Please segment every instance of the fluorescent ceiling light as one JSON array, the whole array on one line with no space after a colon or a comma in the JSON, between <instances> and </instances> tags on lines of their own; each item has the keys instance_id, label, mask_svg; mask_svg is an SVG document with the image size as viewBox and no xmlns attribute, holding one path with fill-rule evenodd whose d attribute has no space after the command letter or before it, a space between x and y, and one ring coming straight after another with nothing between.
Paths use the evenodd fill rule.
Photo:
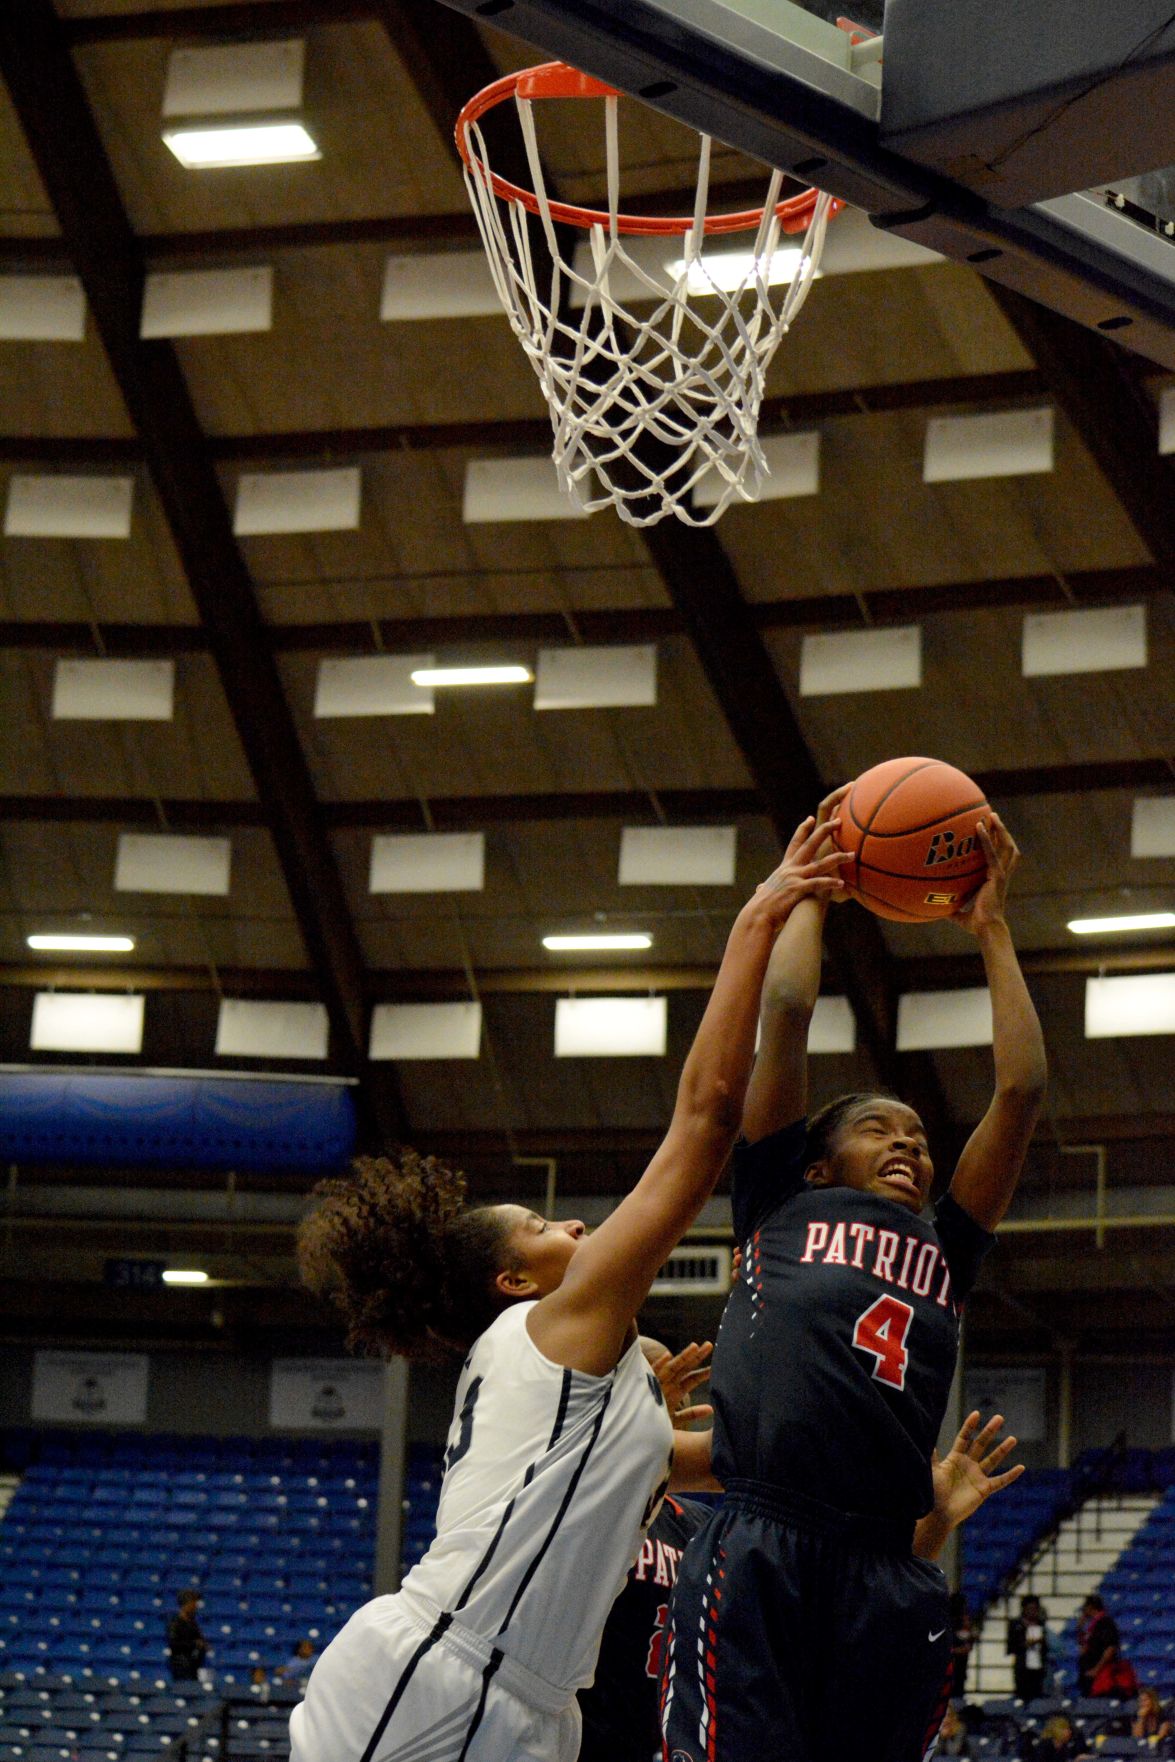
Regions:
<instances>
[{"instance_id":1,"label":"fluorescent ceiling light","mask_svg":"<svg viewBox=\"0 0 1175 1762\"><path fill-rule=\"evenodd\" d=\"M556 999L555 1054L556 1058L569 1057L665 1056L667 1035L666 998L582 997Z\"/></svg>"},{"instance_id":2,"label":"fluorescent ceiling light","mask_svg":"<svg viewBox=\"0 0 1175 1762\"><path fill-rule=\"evenodd\" d=\"M67 475L29 475L17 473L10 479L4 526L5 536L116 540L130 537L134 480L130 477L111 477Z\"/></svg>"},{"instance_id":3,"label":"fluorescent ceiling light","mask_svg":"<svg viewBox=\"0 0 1175 1762\"><path fill-rule=\"evenodd\" d=\"M154 272L146 277L139 335L144 339L222 334L265 332L272 328L273 272L271 266L238 269L186 272Z\"/></svg>"},{"instance_id":4,"label":"fluorescent ceiling light","mask_svg":"<svg viewBox=\"0 0 1175 1762\"><path fill-rule=\"evenodd\" d=\"M705 295L720 292L733 292L745 284L752 288L760 277L770 286L789 284L796 279L804 259L802 246L780 245L768 259L756 259L753 249L732 250L704 247L702 257L693 259L688 268L685 257L677 257L667 262L666 269L676 283L684 274L689 293Z\"/></svg>"},{"instance_id":5,"label":"fluorescent ceiling light","mask_svg":"<svg viewBox=\"0 0 1175 1762\"><path fill-rule=\"evenodd\" d=\"M931 418L926 427L923 473L924 481L930 483L1051 472L1054 465L1054 411L1048 408L963 416Z\"/></svg>"},{"instance_id":6,"label":"fluorescent ceiling light","mask_svg":"<svg viewBox=\"0 0 1175 1762\"><path fill-rule=\"evenodd\" d=\"M125 891L185 895L227 896L230 888L231 842L228 838L146 834L120 834L118 841L114 885L115 891Z\"/></svg>"},{"instance_id":7,"label":"fluorescent ceiling light","mask_svg":"<svg viewBox=\"0 0 1175 1762\"><path fill-rule=\"evenodd\" d=\"M160 1275L163 1283L178 1286L195 1286L204 1284L209 1281L209 1276L206 1271L195 1269L167 1268Z\"/></svg>"},{"instance_id":8,"label":"fluorescent ceiling light","mask_svg":"<svg viewBox=\"0 0 1175 1762\"><path fill-rule=\"evenodd\" d=\"M440 687L472 685L518 684L531 682L534 676L528 668L520 665L489 665L483 666L418 668L411 673L412 684L421 687Z\"/></svg>"},{"instance_id":9,"label":"fluorescent ceiling light","mask_svg":"<svg viewBox=\"0 0 1175 1762\"><path fill-rule=\"evenodd\" d=\"M654 645L611 647L568 647L539 649L534 702L535 711L545 710L645 706L657 704L657 652Z\"/></svg>"},{"instance_id":10,"label":"fluorescent ceiling light","mask_svg":"<svg viewBox=\"0 0 1175 1762\"><path fill-rule=\"evenodd\" d=\"M55 665L52 704L52 718L65 720L168 721L173 717L175 663L170 661L94 660L58 660Z\"/></svg>"},{"instance_id":11,"label":"fluorescent ceiling light","mask_svg":"<svg viewBox=\"0 0 1175 1762\"><path fill-rule=\"evenodd\" d=\"M317 675L314 715L319 719L435 713L432 692L413 684L413 673L433 666L436 658L431 654L363 656L320 660Z\"/></svg>"},{"instance_id":12,"label":"fluorescent ceiling light","mask_svg":"<svg viewBox=\"0 0 1175 1762\"><path fill-rule=\"evenodd\" d=\"M485 834L477 833L378 835L372 841L369 890L372 894L389 893L400 894L478 891L484 890Z\"/></svg>"},{"instance_id":13,"label":"fluorescent ceiling light","mask_svg":"<svg viewBox=\"0 0 1175 1762\"><path fill-rule=\"evenodd\" d=\"M852 1053L856 1046L856 1021L848 998L841 996L822 996L817 999L810 1023L806 1050L811 1054L826 1055Z\"/></svg>"},{"instance_id":14,"label":"fluorescent ceiling light","mask_svg":"<svg viewBox=\"0 0 1175 1762\"><path fill-rule=\"evenodd\" d=\"M476 1002L418 1004L380 1004L373 1011L368 1055L373 1061L466 1060L479 1058L483 1008Z\"/></svg>"},{"instance_id":15,"label":"fluorescent ceiling light","mask_svg":"<svg viewBox=\"0 0 1175 1762\"><path fill-rule=\"evenodd\" d=\"M1098 918L1069 920L1067 927L1073 934L1091 934L1124 932L1142 930L1175 928L1175 913L1170 911Z\"/></svg>"},{"instance_id":16,"label":"fluorescent ceiling light","mask_svg":"<svg viewBox=\"0 0 1175 1762\"><path fill-rule=\"evenodd\" d=\"M195 118L215 115L237 117L252 113L296 110L302 103L305 55L304 40L288 39L175 48L169 57L162 109L163 118Z\"/></svg>"},{"instance_id":17,"label":"fluorescent ceiling light","mask_svg":"<svg viewBox=\"0 0 1175 1762\"><path fill-rule=\"evenodd\" d=\"M731 886L735 879L736 847L736 827L708 827L688 828L654 827L650 828L623 828L621 836L618 879L620 885L710 885Z\"/></svg>"},{"instance_id":18,"label":"fluorescent ceiling light","mask_svg":"<svg viewBox=\"0 0 1175 1762\"><path fill-rule=\"evenodd\" d=\"M85 333L86 302L80 278L72 276L6 274L0 277L0 340L83 341Z\"/></svg>"},{"instance_id":19,"label":"fluorescent ceiling light","mask_svg":"<svg viewBox=\"0 0 1175 1762\"><path fill-rule=\"evenodd\" d=\"M72 993L57 991L38 993L34 1000L30 1046L32 1050L113 1053L137 1053L141 1051L145 1001L142 995Z\"/></svg>"},{"instance_id":20,"label":"fluorescent ceiling light","mask_svg":"<svg viewBox=\"0 0 1175 1762\"><path fill-rule=\"evenodd\" d=\"M223 169L320 160L321 153L314 139L300 122L286 120L235 124L230 126L191 125L165 130L162 139L185 169Z\"/></svg>"},{"instance_id":21,"label":"fluorescent ceiling light","mask_svg":"<svg viewBox=\"0 0 1175 1762\"><path fill-rule=\"evenodd\" d=\"M1131 857L1140 859L1175 856L1175 795L1161 797L1141 797L1134 800L1132 812L1131 839Z\"/></svg>"},{"instance_id":22,"label":"fluorescent ceiling light","mask_svg":"<svg viewBox=\"0 0 1175 1762\"><path fill-rule=\"evenodd\" d=\"M1088 979L1086 983L1085 1008L1085 1034L1087 1038L1116 1037L1175 1033L1175 972Z\"/></svg>"},{"instance_id":23,"label":"fluorescent ceiling light","mask_svg":"<svg viewBox=\"0 0 1175 1762\"><path fill-rule=\"evenodd\" d=\"M549 935L542 938L543 947L551 951L628 950L648 949L653 945L651 936L640 933L614 933L616 934Z\"/></svg>"},{"instance_id":24,"label":"fluorescent ceiling light","mask_svg":"<svg viewBox=\"0 0 1175 1762\"><path fill-rule=\"evenodd\" d=\"M764 437L761 445L770 473L762 482L756 500L762 502L817 494L819 489L820 434L814 431ZM694 504L702 508L715 506L725 491L726 483L719 471L713 468L699 480L692 493Z\"/></svg>"},{"instance_id":25,"label":"fluorescent ceiling light","mask_svg":"<svg viewBox=\"0 0 1175 1762\"><path fill-rule=\"evenodd\" d=\"M1159 454L1167 455L1175 453L1175 384L1169 384L1161 391L1159 407Z\"/></svg>"},{"instance_id":26,"label":"fluorescent ceiling light","mask_svg":"<svg viewBox=\"0 0 1175 1762\"><path fill-rule=\"evenodd\" d=\"M562 488L549 454L538 458L469 460L465 470L462 517L465 524L587 518L582 508Z\"/></svg>"},{"instance_id":27,"label":"fluorescent ceiling light","mask_svg":"<svg viewBox=\"0 0 1175 1762\"><path fill-rule=\"evenodd\" d=\"M328 469L242 474L238 481L233 526L236 536L254 536L336 530L355 530L360 522L361 472L357 466Z\"/></svg>"},{"instance_id":28,"label":"fluorescent ceiling light","mask_svg":"<svg viewBox=\"0 0 1175 1762\"><path fill-rule=\"evenodd\" d=\"M265 1057L301 1059L326 1059L328 1050L328 1016L324 1005L307 1002L269 1002L223 998L219 1007L215 1052L217 1056Z\"/></svg>"},{"instance_id":29,"label":"fluorescent ceiling light","mask_svg":"<svg viewBox=\"0 0 1175 1762\"><path fill-rule=\"evenodd\" d=\"M1022 641L1022 670L1024 677L1052 676L1143 667L1147 666L1147 628L1145 608L1142 604L1045 614L1029 614L1024 617Z\"/></svg>"},{"instance_id":30,"label":"fluorescent ceiling light","mask_svg":"<svg viewBox=\"0 0 1175 1762\"><path fill-rule=\"evenodd\" d=\"M501 314L501 304L491 276L484 250L472 252L391 255L387 258L381 298L380 317L383 322L448 319Z\"/></svg>"},{"instance_id":31,"label":"fluorescent ceiling light","mask_svg":"<svg viewBox=\"0 0 1175 1762\"><path fill-rule=\"evenodd\" d=\"M135 944L134 939L126 936L63 934L33 934L26 938L27 946L36 951L113 953L133 951Z\"/></svg>"},{"instance_id":32,"label":"fluorescent ceiling light","mask_svg":"<svg viewBox=\"0 0 1175 1762\"><path fill-rule=\"evenodd\" d=\"M891 628L805 635L801 646L800 695L813 696L920 687L922 678L920 625Z\"/></svg>"},{"instance_id":33,"label":"fluorescent ceiling light","mask_svg":"<svg viewBox=\"0 0 1175 1762\"><path fill-rule=\"evenodd\" d=\"M902 1052L990 1045L993 1037L991 998L986 986L945 992L910 993L899 997L897 1032L897 1051Z\"/></svg>"}]
</instances>

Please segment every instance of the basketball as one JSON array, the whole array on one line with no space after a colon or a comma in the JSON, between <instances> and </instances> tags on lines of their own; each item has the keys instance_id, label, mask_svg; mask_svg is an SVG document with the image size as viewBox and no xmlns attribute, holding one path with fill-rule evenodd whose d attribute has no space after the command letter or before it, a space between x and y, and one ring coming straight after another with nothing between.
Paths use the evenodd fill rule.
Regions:
<instances>
[{"instance_id":1,"label":"basketball","mask_svg":"<svg viewBox=\"0 0 1175 1762\"><path fill-rule=\"evenodd\" d=\"M836 843L856 859L841 871L848 891L877 916L907 922L929 921L952 915L979 887L986 875L986 858L976 830L977 822L990 812L982 791L963 771L936 759L912 756L882 762L860 775L842 804Z\"/></svg>"}]
</instances>

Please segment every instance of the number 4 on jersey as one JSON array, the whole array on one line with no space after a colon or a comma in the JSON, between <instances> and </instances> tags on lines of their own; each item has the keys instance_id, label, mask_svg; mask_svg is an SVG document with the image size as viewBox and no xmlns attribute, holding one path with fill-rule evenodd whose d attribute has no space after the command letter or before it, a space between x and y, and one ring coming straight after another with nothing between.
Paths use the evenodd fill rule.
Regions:
<instances>
[{"instance_id":1,"label":"number 4 on jersey","mask_svg":"<svg viewBox=\"0 0 1175 1762\"><path fill-rule=\"evenodd\" d=\"M909 1355L905 1344L914 1312L911 1306L889 1295L879 1298L859 1316L854 1328L853 1345L873 1356L875 1362L872 1374L873 1378L891 1387L903 1390Z\"/></svg>"}]
</instances>

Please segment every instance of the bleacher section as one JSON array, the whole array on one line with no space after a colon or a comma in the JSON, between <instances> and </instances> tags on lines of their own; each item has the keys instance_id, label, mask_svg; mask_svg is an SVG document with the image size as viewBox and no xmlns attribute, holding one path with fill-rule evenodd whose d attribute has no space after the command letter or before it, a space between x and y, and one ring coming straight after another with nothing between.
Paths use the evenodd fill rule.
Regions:
<instances>
[{"instance_id":1,"label":"bleacher section","mask_svg":"<svg viewBox=\"0 0 1175 1762\"><path fill-rule=\"evenodd\" d=\"M1074 1500L1074 1479L1070 1470L1059 1469L1030 1472L1000 1497L991 1499L977 1511L961 1534L963 1568L962 1587L970 1609L977 1611L998 1595L1001 1587L1041 1537L1051 1531Z\"/></svg>"},{"instance_id":2,"label":"bleacher section","mask_svg":"<svg viewBox=\"0 0 1175 1762\"><path fill-rule=\"evenodd\" d=\"M1163 1496L1097 1589L1120 1626L1124 1646L1142 1683L1154 1685L1163 1694L1175 1685L1175 1486L1168 1486Z\"/></svg>"},{"instance_id":3,"label":"bleacher section","mask_svg":"<svg viewBox=\"0 0 1175 1762\"><path fill-rule=\"evenodd\" d=\"M205 1599L199 1621L213 1650L208 1662L219 1681L245 1681L254 1665L283 1665L299 1638L309 1637L319 1650L372 1591L377 1468L375 1445L367 1442L218 1439L48 1433L7 1438L7 1460L23 1471L21 1483L0 1526L0 1668L152 1681L166 1676L164 1635L179 1590L193 1584ZM437 1453L418 1450L411 1459L405 1531L405 1564L419 1558L431 1534L439 1485Z\"/></svg>"}]
</instances>

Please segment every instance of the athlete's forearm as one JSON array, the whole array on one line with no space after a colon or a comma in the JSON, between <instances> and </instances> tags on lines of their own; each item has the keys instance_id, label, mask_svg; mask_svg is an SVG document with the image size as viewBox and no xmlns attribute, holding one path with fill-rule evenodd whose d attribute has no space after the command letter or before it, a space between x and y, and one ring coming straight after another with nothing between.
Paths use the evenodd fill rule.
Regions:
<instances>
[{"instance_id":1,"label":"athlete's forearm","mask_svg":"<svg viewBox=\"0 0 1175 1762\"><path fill-rule=\"evenodd\" d=\"M984 928L979 937L986 978L992 1002L993 1028L993 1048L997 1095L1018 1096L1034 1102L1043 1095L1047 1081L1047 1060L1040 1022L1022 972L1007 923L1001 918Z\"/></svg>"},{"instance_id":2,"label":"athlete's forearm","mask_svg":"<svg viewBox=\"0 0 1175 1762\"><path fill-rule=\"evenodd\" d=\"M937 1559L951 1532L956 1526L945 1513L935 1508L918 1520L914 1531L913 1552L916 1557L931 1560Z\"/></svg>"},{"instance_id":3,"label":"athlete's forearm","mask_svg":"<svg viewBox=\"0 0 1175 1762\"><path fill-rule=\"evenodd\" d=\"M762 986L762 1008L764 1013L782 1011L806 1020L811 1017L820 991L823 929L828 907L827 901L809 897L798 902L776 940Z\"/></svg>"}]
</instances>

